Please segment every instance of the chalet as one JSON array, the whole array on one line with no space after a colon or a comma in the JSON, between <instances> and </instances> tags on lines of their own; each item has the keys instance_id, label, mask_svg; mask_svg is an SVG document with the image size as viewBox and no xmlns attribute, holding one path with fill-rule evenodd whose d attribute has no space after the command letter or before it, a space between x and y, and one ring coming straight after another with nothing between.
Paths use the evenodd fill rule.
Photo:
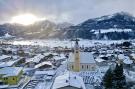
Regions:
<instances>
[{"instance_id":1,"label":"chalet","mask_svg":"<svg viewBox=\"0 0 135 89\"><path fill-rule=\"evenodd\" d=\"M21 67L6 67L1 69L0 70L0 79L3 83L11 85L16 85L19 81L23 72Z\"/></svg>"}]
</instances>

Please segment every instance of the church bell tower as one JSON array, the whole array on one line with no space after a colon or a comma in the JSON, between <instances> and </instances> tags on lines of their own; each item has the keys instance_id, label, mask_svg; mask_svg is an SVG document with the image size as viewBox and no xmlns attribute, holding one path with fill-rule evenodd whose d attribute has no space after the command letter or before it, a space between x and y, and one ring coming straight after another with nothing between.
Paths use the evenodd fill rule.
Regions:
<instances>
[{"instance_id":1,"label":"church bell tower","mask_svg":"<svg viewBox=\"0 0 135 89\"><path fill-rule=\"evenodd\" d=\"M74 54L74 69L72 69L76 72L79 72L80 70L80 50L78 41L80 40L76 39L75 41Z\"/></svg>"}]
</instances>

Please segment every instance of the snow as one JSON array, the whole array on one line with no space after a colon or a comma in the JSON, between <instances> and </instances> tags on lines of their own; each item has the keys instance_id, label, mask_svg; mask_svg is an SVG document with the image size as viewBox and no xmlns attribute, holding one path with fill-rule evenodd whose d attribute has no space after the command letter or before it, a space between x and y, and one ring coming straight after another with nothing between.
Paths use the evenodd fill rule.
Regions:
<instances>
[{"instance_id":1,"label":"snow","mask_svg":"<svg viewBox=\"0 0 135 89\"><path fill-rule=\"evenodd\" d=\"M131 32L133 30L131 29L117 29L111 28L109 29L100 29L100 33L104 33L113 32ZM99 31L95 31L95 34L99 34Z\"/></svg>"},{"instance_id":2,"label":"snow","mask_svg":"<svg viewBox=\"0 0 135 89\"><path fill-rule=\"evenodd\" d=\"M41 33L39 32L29 32L31 33L27 33L27 35L36 34Z\"/></svg>"},{"instance_id":3,"label":"snow","mask_svg":"<svg viewBox=\"0 0 135 89\"><path fill-rule=\"evenodd\" d=\"M82 78L76 75L69 72L68 72L63 75L56 77L56 78L53 85L52 89L57 89L68 86L72 86L78 88L86 89L83 81Z\"/></svg>"},{"instance_id":4,"label":"snow","mask_svg":"<svg viewBox=\"0 0 135 89\"><path fill-rule=\"evenodd\" d=\"M130 60L131 59L127 56L124 57L126 58L122 61L126 64L132 64L133 62L134 61Z\"/></svg>"},{"instance_id":5,"label":"snow","mask_svg":"<svg viewBox=\"0 0 135 89\"><path fill-rule=\"evenodd\" d=\"M54 56L53 59L58 60L62 60L67 58L65 56L61 54L60 56Z\"/></svg>"},{"instance_id":6,"label":"snow","mask_svg":"<svg viewBox=\"0 0 135 89\"><path fill-rule=\"evenodd\" d=\"M120 54L119 56L118 54L118 58L124 62L126 64L132 64L134 62L131 60L130 59L128 56L124 56L124 54Z\"/></svg>"},{"instance_id":7,"label":"snow","mask_svg":"<svg viewBox=\"0 0 135 89\"><path fill-rule=\"evenodd\" d=\"M7 32L4 36L0 37L0 38L4 39L13 38L16 36L13 36L8 33Z\"/></svg>"},{"instance_id":8,"label":"snow","mask_svg":"<svg viewBox=\"0 0 135 89\"><path fill-rule=\"evenodd\" d=\"M127 79L127 81L131 81L135 82L135 72L134 71L124 70L124 73Z\"/></svg>"},{"instance_id":9,"label":"snow","mask_svg":"<svg viewBox=\"0 0 135 89\"><path fill-rule=\"evenodd\" d=\"M9 86L10 85L0 85L0 89L7 89Z\"/></svg>"},{"instance_id":10,"label":"snow","mask_svg":"<svg viewBox=\"0 0 135 89\"><path fill-rule=\"evenodd\" d=\"M34 66L36 67L34 68L38 68L44 65L48 65L52 66L52 63L50 62L43 62L41 63L40 63Z\"/></svg>"},{"instance_id":11,"label":"snow","mask_svg":"<svg viewBox=\"0 0 135 89\"><path fill-rule=\"evenodd\" d=\"M43 75L41 74L46 75L51 75L52 76L56 74L56 71L54 70L51 70L47 71L37 71L36 70L35 75Z\"/></svg>"},{"instance_id":12,"label":"snow","mask_svg":"<svg viewBox=\"0 0 135 89\"><path fill-rule=\"evenodd\" d=\"M103 76L109 68L111 66L103 66L99 68L99 71L102 73L104 73Z\"/></svg>"},{"instance_id":13,"label":"snow","mask_svg":"<svg viewBox=\"0 0 135 89\"><path fill-rule=\"evenodd\" d=\"M45 85L45 82L40 82L42 83L38 83L38 85L33 89L47 89L44 87L48 87Z\"/></svg>"},{"instance_id":14,"label":"snow","mask_svg":"<svg viewBox=\"0 0 135 89\"><path fill-rule=\"evenodd\" d=\"M95 61L100 62L106 61L100 58L96 58Z\"/></svg>"},{"instance_id":15,"label":"snow","mask_svg":"<svg viewBox=\"0 0 135 89\"><path fill-rule=\"evenodd\" d=\"M1 69L0 70L0 74L4 74L3 78L4 77L13 76L17 76L20 72L22 69L22 67L6 67Z\"/></svg>"},{"instance_id":16,"label":"snow","mask_svg":"<svg viewBox=\"0 0 135 89\"><path fill-rule=\"evenodd\" d=\"M93 57L92 53L86 52L80 52L80 63L95 63L94 57ZM72 62L74 62L74 57L75 59L74 54L75 53L70 53L69 57L69 61Z\"/></svg>"},{"instance_id":17,"label":"snow","mask_svg":"<svg viewBox=\"0 0 135 89\"><path fill-rule=\"evenodd\" d=\"M56 47L66 47L71 48L72 47L73 48L75 44L74 43L73 41L67 40L60 40L54 39L56 40L16 40L12 42L14 45L37 45L51 47L51 48ZM124 41L122 40L92 40L80 39L79 44L81 46L87 47L91 47L99 44L95 44L98 43L101 45L104 44L108 45L114 43L120 43Z\"/></svg>"},{"instance_id":18,"label":"snow","mask_svg":"<svg viewBox=\"0 0 135 89\"><path fill-rule=\"evenodd\" d=\"M135 54L133 53L131 55L135 60Z\"/></svg>"},{"instance_id":19,"label":"snow","mask_svg":"<svg viewBox=\"0 0 135 89\"><path fill-rule=\"evenodd\" d=\"M43 54L45 56L47 56L54 53L48 52Z\"/></svg>"},{"instance_id":20,"label":"snow","mask_svg":"<svg viewBox=\"0 0 135 89\"><path fill-rule=\"evenodd\" d=\"M119 54L118 57L121 61L122 60L125 58L124 54Z\"/></svg>"},{"instance_id":21,"label":"snow","mask_svg":"<svg viewBox=\"0 0 135 89\"><path fill-rule=\"evenodd\" d=\"M11 56L6 55L2 55L1 57L0 55L0 60L1 60L11 57Z\"/></svg>"},{"instance_id":22,"label":"snow","mask_svg":"<svg viewBox=\"0 0 135 89\"><path fill-rule=\"evenodd\" d=\"M0 68L6 67L10 67L11 66L18 61L20 60L16 60L14 61L2 62L0 64Z\"/></svg>"},{"instance_id":23,"label":"snow","mask_svg":"<svg viewBox=\"0 0 135 89\"><path fill-rule=\"evenodd\" d=\"M39 62L43 57L44 59L44 55L39 54L35 56L34 57L27 60L25 61L29 62L32 62L39 63Z\"/></svg>"},{"instance_id":24,"label":"snow","mask_svg":"<svg viewBox=\"0 0 135 89\"><path fill-rule=\"evenodd\" d=\"M104 16L100 18L96 18L97 21L99 21L112 18L114 15L107 15L109 16Z\"/></svg>"}]
</instances>

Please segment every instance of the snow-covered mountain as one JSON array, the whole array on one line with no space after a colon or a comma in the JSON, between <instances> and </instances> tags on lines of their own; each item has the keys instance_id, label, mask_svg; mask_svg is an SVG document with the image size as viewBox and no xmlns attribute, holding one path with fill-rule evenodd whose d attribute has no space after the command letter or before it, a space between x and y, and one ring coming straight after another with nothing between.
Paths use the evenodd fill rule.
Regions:
<instances>
[{"instance_id":1,"label":"snow-covered mountain","mask_svg":"<svg viewBox=\"0 0 135 89\"><path fill-rule=\"evenodd\" d=\"M112 15L108 15L97 18L92 19L88 19L88 20L82 23L75 26L72 26L68 28L67 29L66 37L68 38L73 37L77 34L80 38L93 39L103 39L105 35L109 39L124 39L135 38L135 17L133 17L133 16L129 14L124 12L119 12L121 13L116 13Z\"/></svg>"},{"instance_id":2,"label":"snow-covered mountain","mask_svg":"<svg viewBox=\"0 0 135 89\"><path fill-rule=\"evenodd\" d=\"M63 30L61 30L67 27L71 26L71 24L67 23L64 22L64 23L57 24L53 22L46 20L44 21L40 21L28 26L24 26L19 24L8 24L10 23L6 24L0 25L0 36L3 36L7 33L11 33L9 34L13 35L17 37L30 38L37 38L35 39L42 38L40 39L45 38L53 38L58 37L62 32L63 34Z\"/></svg>"},{"instance_id":3,"label":"snow-covered mountain","mask_svg":"<svg viewBox=\"0 0 135 89\"><path fill-rule=\"evenodd\" d=\"M81 23L77 25L73 25L69 23L66 22L62 23L57 23L57 24L53 22L47 20L34 23L34 24L28 26L24 26L17 24L6 24L0 25L0 36L4 36L7 32L8 33L16 37L30 38L34 39L33 38L39 39L46 38L72 38L76 36L80 37L78 38L89 39L111 39L115 40L122 39L130 39L135 38L135 17L127 13L123 12L118 12L120 13L111 14L113 15L108 15L96 18L90 19Z\"/></svg>"}]
</instances>

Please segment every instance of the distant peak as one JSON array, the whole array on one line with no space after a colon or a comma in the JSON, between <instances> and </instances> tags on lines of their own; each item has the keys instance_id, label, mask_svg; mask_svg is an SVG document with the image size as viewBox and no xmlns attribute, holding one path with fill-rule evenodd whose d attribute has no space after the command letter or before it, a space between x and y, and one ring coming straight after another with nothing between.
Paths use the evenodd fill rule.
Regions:
<instances>
[{"instance_id":1,"label":"distant peak","mask_svg":"<svg viewBox=\"0 0 135 89\"><path fill-rule=\"evenodd\" d=\"M114 16L119 15L125 16L129 16L133 17L131 13L130 15L130 13L121 11L122 12L120 12L113 14Z\"/></svg>"}]
</instances>

